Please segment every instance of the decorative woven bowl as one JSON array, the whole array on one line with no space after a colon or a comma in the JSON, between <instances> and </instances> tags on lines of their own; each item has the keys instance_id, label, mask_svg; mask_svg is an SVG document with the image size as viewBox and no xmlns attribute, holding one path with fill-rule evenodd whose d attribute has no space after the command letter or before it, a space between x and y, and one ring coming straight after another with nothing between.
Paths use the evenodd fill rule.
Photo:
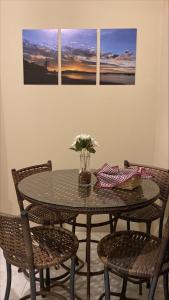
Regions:
<instances>
[{"instance_id":1,"label":"decorative woven bowl","mask_svg":"<svg viewBox=\"0 0 169 300\"><path fill-rule=\"evenodd\" d=\"M141 177L137 175L134 176L123 183L122 183L115 187L117 188L129 190L132 190L137 187L140 186L141 182Z\"/></svg>"}]
</instances>

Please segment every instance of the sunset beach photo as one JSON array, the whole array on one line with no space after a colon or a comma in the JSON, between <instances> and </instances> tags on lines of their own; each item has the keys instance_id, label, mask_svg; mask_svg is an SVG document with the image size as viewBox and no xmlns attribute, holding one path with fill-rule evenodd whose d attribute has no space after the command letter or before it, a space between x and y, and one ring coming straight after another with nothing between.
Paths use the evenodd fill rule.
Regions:
<instances>
[{"instance_id":1,"label":"sunset beach photo","mask_svg":"<svg viewBox=\"0 0 169 300\"><path fill-rule=\"evenodd\" d=\"M136 39L137 29L101 29L101 43L100 48L101 46L100 61L100 85L134 85L135 83L136 56Z\"/></svg>"},{"instance_id":2,"label":"sunset beach photo","mask_svg":"<svg viewBox=\"0 0 169 300\"><path fill-rule=\"evenodd\" d=\"M23 32L23 62L24 80L24 84L54 84L58 84L58 29L47 29L43 30L39 29L24 29Z\"/></svg>"},{"instance_id":3,"label":"sunset beach photo","mask_svg":"<svg viewBox=\"0 0 169 300\"><path fill-rule=\"evenodd\" d=\"M96 29L61 29L61 76L62 84L69 84L92 85L96 84Z\"/></svg>"}]
</instances>

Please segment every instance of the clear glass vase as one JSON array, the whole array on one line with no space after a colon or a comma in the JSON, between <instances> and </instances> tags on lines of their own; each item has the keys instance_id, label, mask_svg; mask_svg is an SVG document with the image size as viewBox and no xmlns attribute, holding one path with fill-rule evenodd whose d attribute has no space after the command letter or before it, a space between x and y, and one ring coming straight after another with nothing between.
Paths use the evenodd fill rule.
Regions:
<instances>
[{"instance_id":1,"label":"clear glass vase","mask_svg":"<svg viewBox=\"0 0 169 300\"><path fill-rule=\"evenodd\" d=\"M91 184L91 180L90 163L90 154L89 152L85 150L86 151L81 151L80 156L80 161L79 178L79 185L82 186L87 186Z\"/></svg>"}]
</instances>

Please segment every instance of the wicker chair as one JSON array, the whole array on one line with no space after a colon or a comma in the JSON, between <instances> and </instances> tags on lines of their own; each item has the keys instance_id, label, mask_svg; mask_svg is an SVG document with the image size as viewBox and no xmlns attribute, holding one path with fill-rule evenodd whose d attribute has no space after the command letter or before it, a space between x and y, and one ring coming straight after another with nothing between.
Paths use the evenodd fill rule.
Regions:
<instances>
[{"instance_id":1,"label":"wicker chair","mask_svg":"<svg viewBox=\"0 0 169 300\"><path fill-rule=\"evenodd\" d=\"M29 220L35 223L45 225L50 225L66 223L74 223L77 215L78 214L66 212L57 212L59 211L52 209L52 211L48 205L37 205L31 204L26 207L26 209L28 212L29 216ZM23 200L20 195L18 188L18 183L24 178L34 174L47 171L51 171L52 169L52 164L50 160L46 163L32 166L24 168L18 170L14 169L11 170L14 183L18 201L19 206L21 211L24 209Z\"/></svg>"},{"instance_id":2,"label":"wicker chair","mask_svg":"<svg viewBox=\"0 0 169 300\"><path fill-rule=\"evenodd\" d=\"M150 166L137 164L135 163L131 163L126 160L125 159L124 164L126 168L130 167L137 166L143 167L149 169L152 175L152 180L156 182L160 188L160 194L159 198L161 201L162 205L160 207L159 205L155 203L144 208L137 210L129 212L122 213L118 218L127 221L127 230L130 230L130 222L132 222L145 223L147 228L147 233L150 233L151 229L151 225L154 220L160 219L159 228L159 235L160 239L162 237L163 223L164 215L167 202L169 194L169 170L164 169ZM116 219L115 230L117 223L118 219Z\"/></svg>"},{"instance_id":3,"label":"wicker chair","mask_svg":"<svg viewBox=\"0 0 169 300\"><path fill-rule=\"evenodd\" d=\"M35 275L35 269L43 273L43 269L48 269L52 266L59 265L71 258L72 259L70 281L70 299L74 300L74 283L75 261L75 257L78 247L78 239L69 231L59 227L55 228L48 226L38 226L30 229L26 210L21 212L21 217L8 215L0 213L0 246L3 250L3 253L6 260L7 270L7 280L6 291L4 300L8 300L10 295L11 283L11 265L14 265L20 268L29 270L30 284L31 296L27 295L21 298L23 300L30 298L34 300L36 299L36 295L45 295L50 288L50 276L46 280L46 287L43 286L43 281L42 283L40 291L36 292ZM60 299L67 299L61 295L58 295Z\"/></svg>"},{"instance_id":4,"label":"wicker chair","mask_svg":"<svg viewBox=\"0 0 169 300\"><path fill-rule=\"evenodd\" d=\"M167 222L165 226L164 234L162 239L146 233L137 231L120 231L115 233L111 235L108 235L101 240L98 245L98 254L100 258L104 265L105 293L105 299L108 300L110 299L110 294L118 296L122 299L127 299L125 296L127 284L127 280L130 278L137 280L142 280L142 282L149 280L150 282L150 288L148 298L148 300L154 300L155 291L158 279L160 275L163 275L164 292L165 300L169 300L168 285L169 259L168 251L169 233L169 216ZM118 275L120 275L123 279L122 293L116 293L110 292L109 275L109 270ZM103 295L99 298L102 299Z\"/></svg>"}]
</instances>

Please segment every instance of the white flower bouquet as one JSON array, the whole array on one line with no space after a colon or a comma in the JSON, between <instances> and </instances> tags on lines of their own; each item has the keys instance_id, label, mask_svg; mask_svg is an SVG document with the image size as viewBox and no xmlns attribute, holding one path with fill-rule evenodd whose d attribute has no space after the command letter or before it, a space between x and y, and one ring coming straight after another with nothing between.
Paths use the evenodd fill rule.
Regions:
<instances>
[{"instance_id":1,"label":"white flower bouquet","mask_svg":"<svg viewBox=\"0 0 169 300\"><path fill-rule=\"evenodd\" d=\"M89 135L85 134L80 134L75 137L74 141L71 146L70 149L80 153L80 161L79 180L79 185L83 186L88 185L90 185L91 181L90 162L90 153L94 153L96 152L95 147L99 146L98 145L97 141Z\"/></svg>"},{"instance_id":2,"label":"white flower bouquet","mask_svg":"<svg viewBox=\"0 0 169 300\"><path fill-rule=\"evenodd\" d=\"M88 151L90 153L94 153L96 152L95 147L99 146L98 145L97 141L89 135L85 134L80 134L75 137L74 141L71 146L70 149L76 151L81 151L83 152Z\"/></svg>"}]
</instances>

